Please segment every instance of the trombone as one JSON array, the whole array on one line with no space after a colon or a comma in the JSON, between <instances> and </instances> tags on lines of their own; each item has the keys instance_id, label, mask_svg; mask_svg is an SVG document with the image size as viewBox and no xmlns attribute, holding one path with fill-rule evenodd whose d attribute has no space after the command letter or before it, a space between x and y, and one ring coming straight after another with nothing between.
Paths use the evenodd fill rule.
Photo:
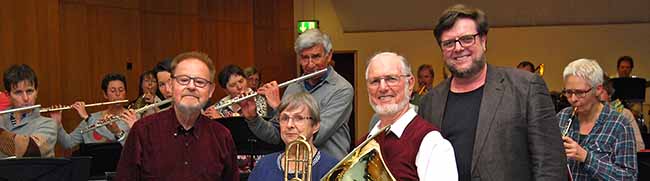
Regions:
<instances>
[{"instance_id":1,"label":"trombone","mask_svg":"<svg viewBox=\"0 0 650 181\"><path fill-rule=\"evenodd\" d=\"M253 97L258 96L258 92L254 92L245 96L229 100L230 101L224 101L224 103L215 105L216 109L216 110L220 110L229 106L243 101ZM294 83L310 78L327 71L327 68L325 68L309 74L305 75L299 77L282 83L277 86L280 88L282 88Z\"/></svg>"},{"instance_id":2,"label":"trombone","mask_svg":"<svg viewBox=\"0 0 650 181\"><path fill-rule=\"evenodd\" d=\"M307 142L305 136L299 135L297 139L289 143L286 147L285 151L285 155L282 159L285 167L284 170L284 181L311 181L312 169L312 162L313 160L312 149L309 143ZM294 175L293 177L289 179L290 164L294 165L293 169ZM294 158L292 159L288 158L292 147L295 151Z\"/></svg>"},{"instance_id":3,"label":"trombone","mask_svg":"<svg viewBox=\"0 0 650 181\"><path fill-rule=\"evenodd\" d=\"M99 128L113 123L122 120L121 116L119 115L114 115L109 117L104 121L98 121L97 123L90 125L83 129L81 131L82 134ZM170 98L159 102L142 107L136 110L135 111L136 114L140 114L149 109L171 102L173 100Z\"/></svg>"}]
</instances>

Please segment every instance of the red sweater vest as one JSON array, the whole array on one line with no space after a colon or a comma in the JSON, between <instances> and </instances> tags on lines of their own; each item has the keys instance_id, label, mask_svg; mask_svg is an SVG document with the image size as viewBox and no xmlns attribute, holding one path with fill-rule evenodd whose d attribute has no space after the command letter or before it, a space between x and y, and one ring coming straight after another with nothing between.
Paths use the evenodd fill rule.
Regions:
<instances>
[{"instance_id":1,"label":"red sweater vest","mask_svg":"<svg viewBox=\"0 0 650 181\"><path fill-rule=\"evenodd\" d=\"M432 131L438 131L439 129L429 123L419 116L416 116L407 126L400 138L391 132L388 134L380 134L375 139L380 145L382 156L390 171L397 180L418 180L417 169L415 163L416 157L423 139L425 135ZM367 135L362 138L367 138Z\"/></svg>"}]
</instances>

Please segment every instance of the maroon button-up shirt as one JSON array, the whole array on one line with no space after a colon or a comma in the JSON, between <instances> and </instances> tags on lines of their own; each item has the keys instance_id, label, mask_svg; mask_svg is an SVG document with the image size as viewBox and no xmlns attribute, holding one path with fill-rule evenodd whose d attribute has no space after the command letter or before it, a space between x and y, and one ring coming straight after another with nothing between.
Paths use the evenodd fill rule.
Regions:
<instances>
[{"instance_id":1,"label":"maroon button-up shirt","mask_svg":"<svg viewBox=\"0 0 650 181\"><path fill-rule=\"evenodd\" d=\"M240 180L236 162L236 151L232 137L228 129L219 123L200 114L192 129L186 130L179 124L173 108L166 111L146 117L136 122L130 131L119 161L116 180L236 180Z\"/></svg>"}]
</instances>

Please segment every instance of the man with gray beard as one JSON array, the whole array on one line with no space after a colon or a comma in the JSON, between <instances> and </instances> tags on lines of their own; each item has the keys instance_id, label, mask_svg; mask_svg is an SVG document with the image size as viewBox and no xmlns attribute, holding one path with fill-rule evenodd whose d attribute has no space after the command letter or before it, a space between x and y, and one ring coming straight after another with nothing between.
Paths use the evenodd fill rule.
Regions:
<instances>
[{"instance_id":1,"label":"man with gray beard","mask_svg":"<svg viewBox=\"0 0 650 181\"><path fill-rule=\"evenodd\" d=\"M411 72L410 66L405 58L395 53L386 52L375 55L368 61L366 72L366 83L369 96L369 102L379 119L368 135L375 135L384 127L391 125L386 134L380 133L375 139L381 148L381 153L389 170L397 180L457 180L457 175L453 149L450 143L442 137L438 129L416 114L415 110L409 106L410 94L414 88L415 80Z\"/></svg>"},{"instance_id":2,"label":"man with gray beard","mask_svg":"<svg viewBox=\"0 0 650 181\"><path fill-rule=\"evenodd\" d=\"M567 180L566 159L563 150L561 135L557 126L558 120L554 115L554 108L545 83L539 76L512 68L495 67L486 63L487 38L488 28L487 18L481 10L460 5L450 7L444 12L434 30L434 34L441 49L444 62L453 76L439 84L422 98L419 110L420 115L441 128L442 135L451 142L455 151L459 180Z\"/></svg>"},{"instance_id":3,"label":"man with gray beard","mask_svg":"<svg viewBox=\"0 0 650 181\"><path fill-rule=\"evenodd\" d=\"M201 109L212 95L215 87L213 82L215 71L212 61L207 55L199 52L187 52L176 56L171 64L171 84L173 104L171 109L148 116L136 122L130 131L117 168L117 180L239 180L239 175L236 163L236 154L234 142L228 129L218 122L212 121L201 113Z\"/></svg>"}]
</instances>

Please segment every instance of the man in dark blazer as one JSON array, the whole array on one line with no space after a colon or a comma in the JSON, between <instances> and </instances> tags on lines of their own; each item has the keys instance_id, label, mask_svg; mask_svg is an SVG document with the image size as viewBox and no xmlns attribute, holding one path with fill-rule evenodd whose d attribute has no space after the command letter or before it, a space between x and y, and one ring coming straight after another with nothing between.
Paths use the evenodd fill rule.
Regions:
<instances>
[{"instance_id":1,"label":"man in dark blazer","mask_svg":"<svg viewBox=\"0 0 650 181\"><path fill-rule=\"evenodd\" d=\"M488 29L487 19L481 10L459 5L451 7L444 12L435 28L434 33L442 52L443 58L453 76L440 83L421 100L419 115L441 128L443 136L451 142L455 151L459 180L558 180L567 180L566 159L563 150L562 141L557 119L554 115L554 108L545 83L540 77L530 73L510 68L495 67L487 64L485 55Z\"/></svg>"}]
</instances>

